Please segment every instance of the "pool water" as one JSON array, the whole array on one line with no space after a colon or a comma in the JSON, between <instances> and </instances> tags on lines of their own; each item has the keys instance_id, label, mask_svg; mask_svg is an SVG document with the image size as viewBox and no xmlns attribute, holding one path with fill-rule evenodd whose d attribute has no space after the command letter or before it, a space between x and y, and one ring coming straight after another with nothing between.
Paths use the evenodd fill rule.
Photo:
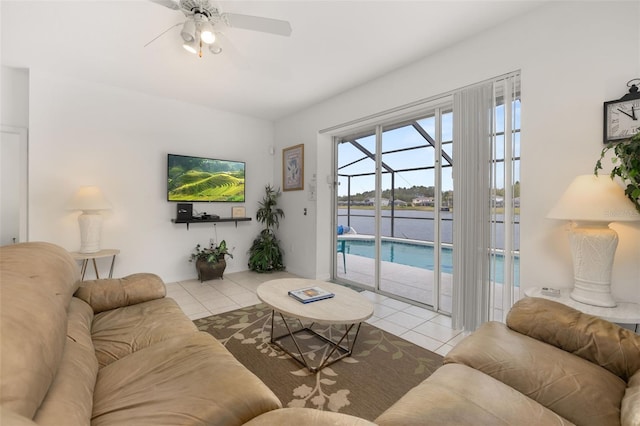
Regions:
<instances>
[{"instance_id":1,"label":"pool water","mask_svg":"<svg viewBox=\"0 0 640 426\"><path fill-rule=\"evenodd\" d=\"M434 247L431 245L410 243L404 242L383 240L381 243L381 256L383 261L401 264L429 270L434 270ZM370 240L353 240L345 239L345 252L350 254L374 259L374 241ZM441 272L451 274L453 273L453 250L448 247L442 247L440 255L441 267ZM504 258L502 254L494 254L496 264L495 267L495 281L499 283L504 283L503 268L503 264ZM516 286L519 286L519 256L513 259L515 275L514 280Z\"/></svg>"}]
</instances>

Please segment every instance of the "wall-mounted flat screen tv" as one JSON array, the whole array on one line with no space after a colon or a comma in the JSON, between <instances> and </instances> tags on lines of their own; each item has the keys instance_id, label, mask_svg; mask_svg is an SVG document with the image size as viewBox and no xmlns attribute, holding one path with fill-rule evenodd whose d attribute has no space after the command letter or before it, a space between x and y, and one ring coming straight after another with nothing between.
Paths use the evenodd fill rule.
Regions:
<instances>
[{"instance_id":1,"label":"wall-mounted flat screen tv","mask_svg":"<svg viewBox=\"0 0 640 426\"><path fill-rule=\"evenodd\" d=\"M245 163L242 162L172 154L168 154L168 183L167 200L181 202L245 202Z\"/></svg>"}]
</instances>

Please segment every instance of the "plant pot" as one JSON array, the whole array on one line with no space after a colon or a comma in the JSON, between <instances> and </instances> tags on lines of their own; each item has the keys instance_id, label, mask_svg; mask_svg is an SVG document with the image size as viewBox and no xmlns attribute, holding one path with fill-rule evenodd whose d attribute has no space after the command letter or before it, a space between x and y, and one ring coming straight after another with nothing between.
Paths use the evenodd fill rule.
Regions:
<instances>
[{"instance_id":1,"label":"plant pot","mask_svg":"<svg viewBox=\"0 0 640 426\"><path fill-rule=\"evenodd\" d=\"M196 267L198 274L198 279L202 282L218 278L223 279L223 273L226 267L226 262L224 257L214 263L210 263L202 259L198 259L196 262Z\"/></svg>"}]
</instances>

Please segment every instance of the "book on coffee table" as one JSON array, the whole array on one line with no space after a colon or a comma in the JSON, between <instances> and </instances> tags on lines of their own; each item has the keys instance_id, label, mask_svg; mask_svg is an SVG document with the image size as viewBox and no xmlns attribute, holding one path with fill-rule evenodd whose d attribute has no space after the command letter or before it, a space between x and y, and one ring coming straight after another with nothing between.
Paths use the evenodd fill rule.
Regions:
<instances>
[{"instance_id":1,"label":"book on coffee table","mask_svg":"<svg viewBox=\"0 0 640 426\"><path fill-rule=\"evenodd\" d=\"M319 287L308 287L289 291L288 295L301 302L302 303L309 303L317 301L334 297L335 295L334 293L328 292Z\"/></svg>"}]
</instances>

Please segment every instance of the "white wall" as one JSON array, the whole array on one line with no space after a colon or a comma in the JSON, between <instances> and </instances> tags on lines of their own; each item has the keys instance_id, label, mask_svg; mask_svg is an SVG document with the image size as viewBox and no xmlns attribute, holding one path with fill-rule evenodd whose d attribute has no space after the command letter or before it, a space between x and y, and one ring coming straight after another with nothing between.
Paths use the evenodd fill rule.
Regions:
<instances>
[{"instance_id":1,"label":"white wall","mask_svg":"<svg viewBox=\"0 0 640 426\"><path fill-rule=\"evenodd\" d=\"M119 248L121 252L116 261L115 277L137 272L155 272L168 282L196 277L194 265L188 262L189 254L197 243L206 245L215 235L213 224L192 224L188 231L185 225L174 225L170 220L176 215L176 204L166 201L166 153L174 153L246 161L246 214L253 218L265 184L271 181L273 174L273 157L268 154L268 147L273 145L273 123L166 99L156 98L130 91L79 81L71 81L59 76L32 69L30 73L30 147L29 162L30 184L30 239L54 242L70 250L79 249L78 212L66 211L66 203L80 185L98 185L112 204L114 210L104 214L102 248ZM249 222L216 224L218 241L224 239L233 250L234 258L227 261L227 272L246 270L248 258L246 253L261 228L255 220ZM196 210L230 217L232 203L194 204Z\"/></svg>"},{"instance_id":2,"label":"white wall","mask_svg":"<svg viewBox=\"0 0 640 426\"><path fill-rule=\"evenodd\" d=\"M575 174L590 173L601 149L602 102L623 96L627 80L640 76L640 5L636 2L553 2L496 28L285 119L273 123L95 84L73 81L35 69L30 72L29 102L30 152L30 240L51 240L73 251L80 245L76 213L65 211L65 202L80 184L99 184L115 208L105 217L103 246L121 248L115 275L144 271L156 272L169 281L196 276L187 256L196 243L207 243L214 233L210 225L195 225L189 230L170 222L176 206L165 201L165 155L170 152L247 161L247 215L253 216L266 182L281 186L281 148L305 143L305 191L284 192L279 202L286 212L280 230L288 270L305 276L326 278L329 270L331 227L331 192L326 180L332 169L331 138L318 130L446 92L491 77L519 69L522 73L522 170L521 281L524 287L544 284L554 286L567 285L571 279L571 260L563 224L545 219L545 215ZM622 299L640 301L640 225L614 225L621 237L613 274L613 294ZM218 239L226 239L234 249L235 258L229 261L228 271L246 270L246 250L261 227L255 222L217 225ZM232 206L216 204L199 209L225 216ZM317 201L309 200L307 188L317 173ZM275 158L268 155L270 144L277 147ZM6 93L2 94L2 107L6 109Z\"/></svg>"},{"instance_id":3,"label":"white wall","mask_svg":"<svg viewBox=\"0 0 640 426\"><path fill-rule=\"evenodd\" d=\"M28 128L28 93L29 87L28 83L29 75L28 70L2 66L0 69L0 125L23 128Z\"/></svg>"},{"instance_id":4,"label":"white wall","mask_svg":"<svg viewBox=\"0 0 640 426\"><path fill-rule=\"evenodd\" d=\"M331 191L324 178L332 171L331 137L317 134L319 130L456 89L482 80L516 70L522 71L521 258L521 283L524 288L543 285L562 287L571 285L572 273L570 253L564 224L546 219L546 214L575 175L591 173L602 147L602 107L604 101L616 99L625 94L627 81L640 77L640 2L554 2L443 51L276 123L275 137L278 148L304 142L307 155L305 167L305 181L318 174L318 202L310 202L303 191L284 193L280 203L288 215L282 223L280 236L285 243L287 269L304 276L324 278L329 270L331 227ZM613 293L618 299L640 302L640 223L629 225L612 225L619 231L620 241L613 271ZM301 216L301 206L309 208L308 216ZM281 159L274 178L278 179L281 168Z\"/></svg>"}]
</instances>

